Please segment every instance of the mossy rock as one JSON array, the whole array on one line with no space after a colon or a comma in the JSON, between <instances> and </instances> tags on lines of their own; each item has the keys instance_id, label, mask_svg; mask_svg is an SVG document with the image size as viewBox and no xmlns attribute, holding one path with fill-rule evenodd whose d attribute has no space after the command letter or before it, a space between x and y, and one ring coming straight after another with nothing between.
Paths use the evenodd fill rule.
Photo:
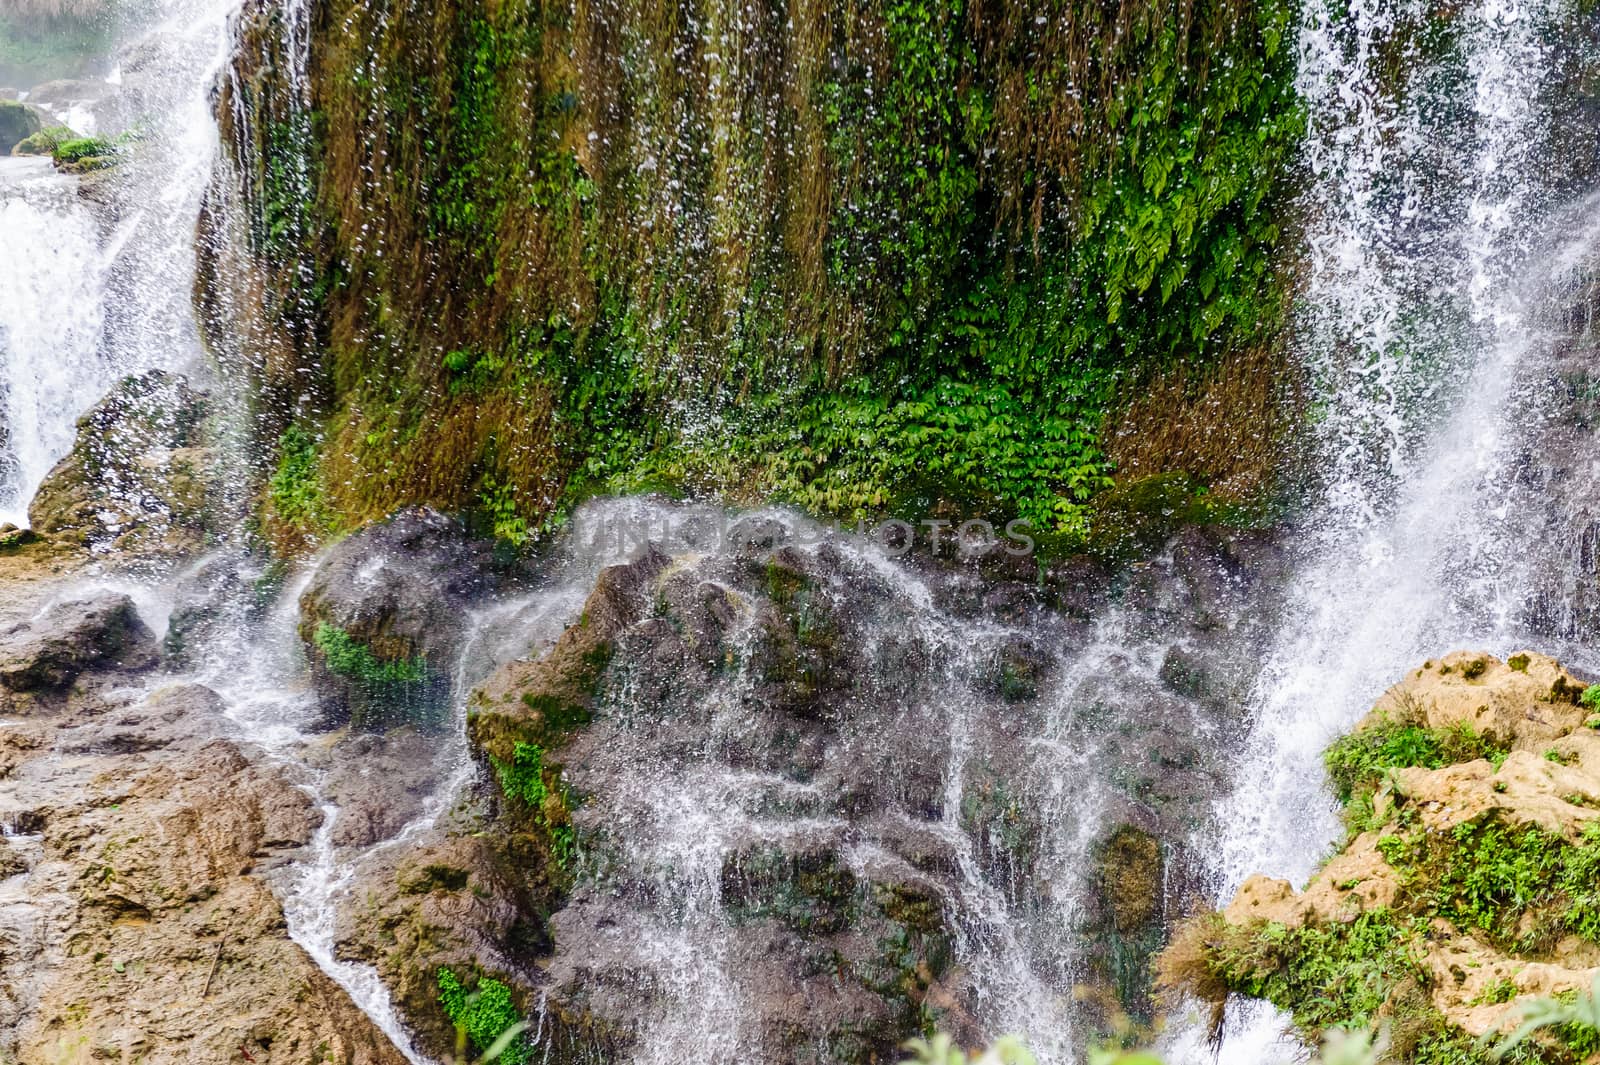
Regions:
<instances>
[{"instance_id":1,"label":"mossy rock","mask_svg":"<svg viewBox=\"0 0 1600 1065\"><path fill-rule=\"evenodd\" d=\"M1149 833L1128 824L1115 830L1103 845L1099 857L1099 887L1108 907L1114 928L1120 932L1130 932L1146 925L1160 914L1164 860L1159 841Z\"/></svg>"},{"instance_id":2,"label":"mossy rock","mask_svg":"<svg viewBox=\"0 0 1600 1065\"><path fill-rule=\"evenodd\" d=\"M1108 563L1120 565L1154 553L1183 526L1209 522L1213 515L1204 498L1203 487L1183 473L1168 473L1149 477L1113 487L1097 500L1085 544L1090 554Z\"/></svg>"},{"instance_id":3,"label":"mossy rock","mask_svg":"<svg viewBox=\"0 0 1600 1065\"><path fill-rule=\"evenodd\" d=\"M79 135L66 126L54 126L37 131L17 143L11 150L12 156L52 156L62 142L76 139Z\"/></svg>"},{"instance_id":4,"label":"mossy rock","mask_svg":"<svg viewBox=\"0 0 1600 1065\"><path fill-rule=\"evenodd\" d=\"M19 143L40 132L43 127L43 123L37 110L23 103L12 100L0 100L0 154L10 154Z\"/></svg>"},{"instance_id":5,"label":"mossy rock","mask_svg":"<svg viewBox=\"0 0 1600 1065\"><path fill-rule=\"evenodd\" d=\"M561 746L572 731L587 724L595 708L602 678L610 662L616 636L645 613L656 581L669 564L669 558L653 548L635 561L603 569L577 623L569 627L547 654L535 662L512 662L472 693L467 731L472 746L492 761L512 765L519 744L530 744L548 752Z\"/></svg>"}]
</instances>

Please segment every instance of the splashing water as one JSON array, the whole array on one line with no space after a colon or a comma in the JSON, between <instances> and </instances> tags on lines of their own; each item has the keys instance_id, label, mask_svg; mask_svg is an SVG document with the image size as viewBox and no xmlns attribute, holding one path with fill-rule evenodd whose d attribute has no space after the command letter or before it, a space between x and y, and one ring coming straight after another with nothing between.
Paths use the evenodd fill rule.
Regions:
<instances>
[{"instance_id":1,"label":"splashing water","mask_svg":"<svg viewBox=\"0 0 1600 1065\"><path fill-rule=\"evenodd\" d=\"M26 507L49 469L71 448L77 418L121 376L161 368L203 375L204 363L191 305L194 264L193 234L202 191L210 175L217 139L207 93L228 52L226 22L238 0L165 0L154 25L130 44L117 76L125 111L140 118L144 136L114 171L94 178L103 185L90 206L79 194L79 180L49 173L47 161L31 159L0 159L0 230L6 234L6 253L0 260L0 475L0 520L26 525Z\"/></svg>"}]
</instances>

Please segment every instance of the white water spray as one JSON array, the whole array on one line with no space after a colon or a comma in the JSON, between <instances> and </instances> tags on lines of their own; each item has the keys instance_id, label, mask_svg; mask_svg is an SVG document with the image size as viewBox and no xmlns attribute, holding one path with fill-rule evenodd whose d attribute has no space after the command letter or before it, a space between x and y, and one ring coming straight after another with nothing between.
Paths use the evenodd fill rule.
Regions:
<instances>
[{"instance_id":1,"label":"white water spray","mask_svg":"<svg viewBox=\"0 0 1600 1065\"><path fill-rule=\"evenodd\" d=\"M8 250L0 258L0 448L0 522L27 525L27 503L54 463L70 448L86 391L109 385L109 362L100 355L106 265L94 219L78 200L76 181L53 174L47 160L37 159L0 159L0 232L4 232Z\"/></svg>"}]
</instances>

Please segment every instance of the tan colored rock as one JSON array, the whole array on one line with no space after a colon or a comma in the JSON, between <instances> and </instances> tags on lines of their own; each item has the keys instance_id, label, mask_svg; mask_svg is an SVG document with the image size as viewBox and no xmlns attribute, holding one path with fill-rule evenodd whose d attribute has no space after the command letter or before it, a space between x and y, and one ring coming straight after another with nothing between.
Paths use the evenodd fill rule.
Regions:
<instances>
[{"instance_id":1,"label":"tan colored rock","mask_svg":"<svg viewBox=\"0 0 1600 1065\"><path fill-rule=\"evenodd\" d=\"M1446 831L1495 810L1508 824L1531 825L1576 839L1583 825L1600 816L1600 810L1571 801L1576 798L1600 799L1600 778L1578 766L1568 766L1521 749L1512 752L1497 772L1489 762L1481 760L1431 770L1416 768L1395 770L1393 774L1394 786L1420 813L1424 826L1433 831Z\"/></svg>"},{"instance_id":2,"label":"tan colored rock","mask_svg":"<svg viewBox=\"0 0 1600 1065\"><path fill-rule=\"evenodd\" d=\"M1423 831L1440 835L1487 816L1510 826L1531 826L1576 842L1600 815L1600 733L1586 725L1592 712L1578 702L1585 685L1550 657L1526 651L1510 657L1516 668L1485 653L1456 652L1424 665L1387 691L1357 729L1395 722L1442 730L1464 723L1511 751L1499 768L1483 759L1434 768L1393 769L1372 803L1381 819L1400 805L1414 812ZM1217 915L1202 918L1179 932L1166 965L1169 983L1218 1004L1228 989L1196 985L1198 968L1189 957L1208 936L1237 934L1271 921L1291 928L1349 922L1365 912L1383 909L1405 910L1415 886L1405 883L1379 850L1379 840L1396 832L1393 821L1354 836L1298 893L1289 882L1255 875L1245 882L1216 925ZM1473 1037L1516 1027L1522 1005L1537 997L1589 988L1600 971L1600 945L1569 934L1546 955L1518 957L1435 916L1430 932L1412 943L1427 974L1428 996L1447 1022ZM1532 931L1530 914L1518 934Z\"/></svg>"},{"instance_id":3,"label":"tan colored rock","mask_svg":"<svg viewBox=\"0 0 1600 1065\"><path fill-rule=\"evenodd\" d=\"M0 884L0 1060L72 1065L94 1061L136 1061L150 1065L220 1065L239 1062L401 1065L405 1058L288 934L283 909L262 873L308 842L319 818L306 793L274 766L259 763L231 742L206 739L216 698L195 685L163 689L128 703L99 703L97 693L76 691L60 713L0 731L7 788L0 795L0 813L25 833L7 840L6 867L19 875ZM146 745L105 744L104 725L136 731L142 719L152 726Z\"/></svg>"},{"instance_id":4,"label":"tan colored rock","mask_svg":"<svg viewBox=\"0 0 1600 1065\"><path fill-rule=\"evenodd\" d=\"M1381 717L1440 729L1464 722L1500 745L1530 750L1578 727L1588 715L1576 702L1586 684L1568 674L1556 659L1532 652L1520 652L1510 658L1525 665L1517 670L1487 653L1458 651L1429 662L1386 691L1358 729Z\"/></svg>"}]
</instances>

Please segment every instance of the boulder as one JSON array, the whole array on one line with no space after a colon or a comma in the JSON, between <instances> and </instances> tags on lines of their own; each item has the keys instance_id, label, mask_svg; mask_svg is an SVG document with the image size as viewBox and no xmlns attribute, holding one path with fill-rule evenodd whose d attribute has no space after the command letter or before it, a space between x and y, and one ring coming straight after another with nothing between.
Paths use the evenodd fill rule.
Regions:
<instances>
[{"instance_id":1,"label":"boulder","mask_svg":"<svg viewBox=\"0 0 1600 1065\"><path fill-rule=\"evenodd\" d=\"M362 1065L401 1065L407 1059L287 933L283 909L271 886L255 871L308 844L318 816L308 796L277 768L256 766L233 744L213 740L149 765L126 751L107 763L79 755L72 764L103 770L56 780L53 802L20 887L35 904L0 912L0 987L0 1054L17 1061L118 1060L215 1065L244 1061L336 1061ZM63 1057L63 1048L91 1048L93 1053Z\"/></svg>"},{"instance_id":2,"label":"boulder","mask_svg":"<svg viewBox=\"0 0 1600 1065\"><path fill-rule=\"evenodd\" d=\"M405 511L342 540L324 555L300 599L299 633L312 669L313 682L330 726L349 722L359 730L378 730L408 724L437 729L446 715L471 605L495 594L509 574L497 560L492 543L472 538L461 523L426 508Z\"/></svg>"},{"instance_id":3,"label":"boulder","mask_svg":"<svg viewBox=\"0 0 1600 1065\"><path fill-rule=\"evenodd\" d=\"M131 599L125 594L109 593L56 604L37 618L15 624L0 633L0 686L12 692L52 691L66 687L85 671L100 669L145 669L154 664L153 635L140 619Z\"/></svg>"},{"instance_id":4,"label":"boulder","mask_svg":"<svg viewBox=\"0 0 1600 1065\"><path fill-rule=\"evenodd\" d=\"M64 126L56 125L44 128L22 139L9 152L14 156L51 156L58 146L64 142L76 139L81 135Z\"/></svg>"},{"instance_id":5,"label":"boulder","mask_svg":"<svg viewBox=\"0 0 1600 1065\"><path fill-rule=\"evenodd\" d=\"M250 622L258 620L277 595L287 571L287 565L265 558L242 547L231 546L212 553L178 575L173 585L172 604L161 648L169 665L184 669L198 664L203 650L219 651Z\"/></svg>"},{"instance_id":6,"label":"boulder","mask_svg":"<svg viewBox=\"0 0 1600 1065\"><path fill-rule=\"evenodd\" d=\"M194 552L201 544L216 494L213 451L206 445L204 423L210 407L207 397L190 389L183 377L157 370L125 379L80 419L73 449L49 472L29 508L30 525L39 533L94 549L129 554L179 555Z\"/></svg>"},{"instance_id":7,"label":"boulder","mask_svg":"<svg viewBox=\"0 0 1600 1065\"><path fill-rule=\"evenodd\" d=\"M37 110L29 105L7 99L0 99L0 154L10 154L18 143L41 130L44 125Z\"/></svg>"}]
</instances>

